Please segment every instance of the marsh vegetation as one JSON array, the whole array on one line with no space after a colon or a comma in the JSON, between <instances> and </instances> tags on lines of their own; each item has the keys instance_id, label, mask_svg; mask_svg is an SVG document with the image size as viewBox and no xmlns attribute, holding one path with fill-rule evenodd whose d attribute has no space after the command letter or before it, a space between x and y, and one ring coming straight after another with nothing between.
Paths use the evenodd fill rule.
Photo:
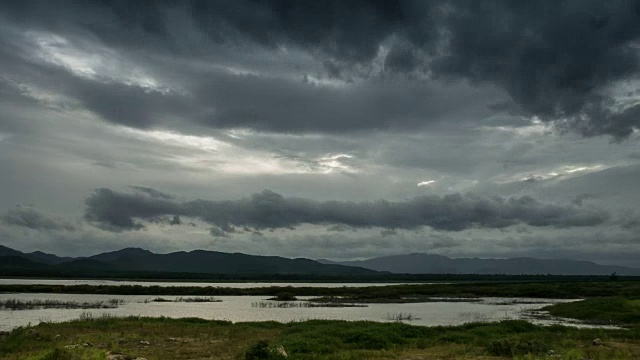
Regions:
<instances>
[{"instance_id":1,"label":"marsh vegetation","mask_svg":"<svg viewBox=\"0 0 640 360\"><path fill-rule=\"evenodd\" d=\"M286 323L269 322L237 323L188 318L180 319L130 317L126 318L98 317L59 323L43 323L37 326L18 328L0 339L0 358L8 360L27 359L105 359L107 353L121 353L148 359L209 358L222 359L262 359L246 355L272 356L279 347L286 351L289 359L419 359L442 358L468 359L489 358L542 359L559 358L571 360L589 359L612 360L640 358L640 328L632 326L624 330L582 329L560 326L537 326L524 321L505 321L494 323L471 323L459 326L425 327L396 322L381 323L377 322L320 320Z\"/></svg>"},{"instance_id":2,"label":"marsh vegetation","mask_svg":"<svg viewBox=\"0 0 640 360\"><path fill-rule=\"evenodd\" d=\"M400 312L396 313L387 313L385 316L385 320L401 322L404 321L409 321L418 320L419 318L414 315L410 313Z\"/></svg>"},{"instance_id":3,"label":"marsh vegetation","mask_svg":"<svg viewBox=\"0 0 640 360\"><path fill-rule=\"evenodd\" d=\"M278 297L284 294L295 297L304 296L343 298L352 302L423 302L433 298L471 299L485 297L534 298L545 298L566 299L621 296L629 298L640 297L640 281L596 281L574 282L567 281L511 282L488 282L437 284L415 284L355 287L307 287L277 286L248 288L216 287L211 286L203 287L192 286L176 287L169 286L107 285L0 285L0 293L42 293L135 295L156 296L161 295L170 296L267 296ZM283 297L282 301L292 301Z\"/></svg>"},{"instance_id":4,"label":"marsh vegetation","mask_svg":"<svg viewBox=\"0 0 640 360\"><path fill-rule=\"evenodd\" d=\"M304 308L337 307L367 307L367 305L361 304L332 303L319 303L304 301L280 301L276 302L272 301L259 301L257 302L252 302L251 306L255 308Z\"/></svg>"},{"instance_id":5,"label":"marsh vegetation","mask_svg":"<svg viewBox=\"0 0 640 360\"><path fill-rule=\"evenodd\" d=\"M144 303L155 302L178 302L197 303L218 302L222 302L222 300L218 298L214 297L178 297L173 299L158 297L151 299L145 299Z\"/></svg>"},{"instance_id":6,"label":"marsh vegetation","mask_svg":"<svg viewBox=\"0 0 640 360\"><path fill-rule=\"evenodd\" d=\"M46 309L113 309L125 303L125 301L121 299L111 299L104 301L85 302L73 301L65 301L50 299L38 300L40 299L29 300L8 299L4 300L0 300L0 310L23 310Z\"/></svg>"}]
</instances>

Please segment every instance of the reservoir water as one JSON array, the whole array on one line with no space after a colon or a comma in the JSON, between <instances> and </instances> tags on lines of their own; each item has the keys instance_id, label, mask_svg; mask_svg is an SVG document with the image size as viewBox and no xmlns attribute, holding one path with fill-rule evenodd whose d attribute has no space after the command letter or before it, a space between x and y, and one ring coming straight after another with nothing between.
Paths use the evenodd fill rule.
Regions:
<instances>
[{"instance_id":1,"label":"reservoir water","mask_svg":"<svg viewBox=\"0 0 640 360\"><path fill-rule=\"evenodd\" d=\"M328 282L326 283L284 282L199 282L158 281L147 281L107 280L85 279L26 279L0 278L0 285L33 285L37 284L52 285L107 285L111 286L128 285L151 286L176 287L207 287L252 288L279 286L283 287L287 286L300 287L357 287L382 286L408 284L408 283L335 283ZM415 284L429 284L431 283L420 282Z\"/></svg>"},{"instance_id":2,"label":"reservoir water","mask_svg":"<svg viewBox=\"0 0 640 360\"><path fill-rule=\"evenodd\" d=\"M110 299L120 299L125 301L115 309L46 309L24 310L0 310L0 330L6 331L19 326L34 325L41 322L58 322L71 320L90 314L94 317L108 316L140 316L181 318L182 317L194 317L239 322L272 320L281 322L302 321L310 319L331 319L348 320L391 321L398 314L410 314L413 319L406 323L429 326L442 325L456 325L471 322L498 321L508 319L526 319L538 323L565 323L561 319L532 319L529 311L564 300L541 299L485 298L477 302L438 302L395 304L369 304L365 307L312 307L266 308L257 307L256 303L265 302L266 296L222 296L216 297L221 302L153 302L154 296L81 295L73 294L6 294L0 294L0 300L16 299L21 301L38 300L48 300L86 302L106 301ZM177 296L161 296L167 300L175 300Z\"/></svg>"}]
</instances>

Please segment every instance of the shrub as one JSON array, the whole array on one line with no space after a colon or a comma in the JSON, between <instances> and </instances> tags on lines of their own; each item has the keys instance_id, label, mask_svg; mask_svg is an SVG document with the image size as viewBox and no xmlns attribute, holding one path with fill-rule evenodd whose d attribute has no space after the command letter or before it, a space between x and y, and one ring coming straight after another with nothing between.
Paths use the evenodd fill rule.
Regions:
<instances>
[{"instance_id":1,"label":"shrub","mask_svg":"<svg viewBox=\"0 0 640 360\"><path fill-rule=\"evenodd\" d=\"M296 301L297 299L295 295L291 293L287 292L277 293L273 298L268 299L270 300L283 301Z\"/></svg>"},{"instance_id":2,"label":"shrub","mask_svg":"<svg viewBox=\"0 0 640 360\"><path fill-rule=\"evenodd\" d=\"M54 349L43 356L43 357L39 358L39 360L72 360L73 356L67 351L62 349Z\"/></svg>"},{"instance_id":3,"label":"shrub","mask_svg":"<svg viewBox=\"0 0 640 360\"><path fill-rule=\"evenodd\" d=\"M264 340L261 340L250 346L245 352L244 355L244 360L278 360L286 358L279 354L276 348L270 347L268 342Z\"/></svg>"},{"instance_id":4,"label":"shrub","mask_svg":"<svg viewBox=\"0 0 640 360\"><path fill-rule=\"evenodd\" d=\"M269 359L269 354L270 356L268 342L263 340L261 340L256 343L248 348L245 352L244 360L252 360Z\"/></svg>"},{"instance_id":5,"label":"shrub","mask_svg":"<svg viewBox=\"0 0 640 360\"><path fill-rule=\"evenodd\" d=\"M545 353L548 351L548 347L543 343L538 340L528 340L517 338L503 338L489 342L486 346L487 351L492 355L497 356L512 357L510 356L525 355L529 354L536 355Z\"/></svg>"}]
</instances>

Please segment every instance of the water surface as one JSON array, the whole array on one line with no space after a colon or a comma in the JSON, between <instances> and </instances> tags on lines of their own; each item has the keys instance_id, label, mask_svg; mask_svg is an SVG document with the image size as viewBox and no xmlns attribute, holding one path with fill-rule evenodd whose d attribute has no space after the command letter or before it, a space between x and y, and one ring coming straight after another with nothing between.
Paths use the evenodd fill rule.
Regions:
<instances>
[{"instance_id":1,"label":"water surface","mask_svg":"<svg viewBox=\"0 0 640 360\"><path fill-rule=\"evenodd\" d=\"M345 287L358 287L383 286L409 284L435 284L426 282L410 283L400 283L396 282L392 283L346 283L340 282L336 283L328 282L315 282L311 283L305 282L198 282L158 281L139 281L117 280L85 279L42 279L0 278L0 285L94 285L92 286L101 285L115 286L126 285L153 286L170 287L210 287L247 288L257 288L277 286L282 287L290 286L295 287L324 287L328 288Z\"/></svg>"},{"instance_id":2,"label":"water surface","mask_svg":"<svg viewBox=\"0 0 640 360\"><path fill-rule=\"evenodd\" d=\"M441 325L457 325L465 323L481 321L485 322L509 319L525 319L539 323L551 323L558 320L529 319L528 310L540 308L547 305L568 300L541 299L485 298L478 302L438 302L399 304L370 304L366 307L268 308L252 307L252 303L266 300L267 296L219 296L220 302L196 303L174 302L147 302L155 296L131 295L122 296L114 295L41 294L0 294L0 300L15 299L26 301L36 299L50 299L64 301L91 302L104 301L115 298L125 300L124 304L114 309L49 309L0 311L0 330L6 331L19 326L34 325L42 321L53 322L66 321L79 318L82 313L89 313L96 317L106 314L116 316L144 316L157 317L162 316L174 318L193 317L239 322L272 320L281 322L302 321L310 319L321 319L387 321L397 313L411 314L415 319L406 323L430 326ZM165 299L176 299L176 296L160 296ZM535 302L537 303L513 303L515 302Z\"/></svg>"}]
</instances>

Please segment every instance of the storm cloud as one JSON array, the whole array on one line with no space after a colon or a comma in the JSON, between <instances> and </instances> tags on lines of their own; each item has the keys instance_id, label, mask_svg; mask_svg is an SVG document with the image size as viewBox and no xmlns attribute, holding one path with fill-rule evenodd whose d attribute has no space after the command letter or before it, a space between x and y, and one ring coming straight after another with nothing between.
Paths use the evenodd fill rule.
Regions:
<instances>
[{"instance_id":1,"label":"storm cloud","mask_svg":"<svg viewBox=\"0 0 640 360\"><path fill-rule=\"evenodd\" d=\"M606 212L572 206L540 203L529 197L513 198L506 199L497 197L486 198L470 195L422 196L403 201L387 201L383 200L367 202L315 201L307 199L286 197L268 190L237 200L214 201L202 200L177 202L137 193L123 193L104 188L95 191L86 201L85 219L119 230L140 229L143 225L134 219L152 219L160 216L175 215L198 218L218 227L214 229L227 229L237 226L259 229L291 228L304 224L337 224L363 228L374 227L410 229L426 226L439 230L458 231L474 227L485 228L502 228L521 223L538 227L555 227L592 226L601 224L609 218Z\"/></svg>"},{"instance_id":2,"label":"storm cloud","mask_svg":"<svg viewBox=\"0 0 640 360\"><path fill-rule=\"evenodd\" d=\"M160 252L199 249L280 255L350 259L411 252L434 252L451 256L573 256L639 265L637 261L640 145L640 0L543 0L532 2L505 0L366 0L340 1L240 0L236 1L164 0L136 1L0 0L0 208L0 243L27 251L44 250L84 256L94 250L109 251L133 245Z\"/></svg>"},{"instance_id":3,"label":"storm cloud","mask_svg":"<svg viewBox=\"0 0 640 360\"><path fill-rule=\"evenodd\" d=\"M144 49L148 70L176 74L177 68L167 68L166 55L184 64L206 62L215 56L241 57L247 65L261 58L279 59L285 52L316 59L317 64L289 63L298 73L297 81L261 75L261 70L233 70L233 76L204 72L187 65L182 72L185 92L164 92L129 84L79 82L66 92L89 109L109 121L139 127L171 124L175 118L214 128L250 127L263 130L306 132L412 127L435 120L452 121L462 116L437 116L443 100L435 95L453 79L471 83L476 87L494 87L508 94L510 106L495 94L495 104L479 102L476 106L507 109L588 136L607 134L619 140L628 137L640 124L640 107L633 101L621 101L619 93L634 92L640 71L637 43L640 35L640 2L631 0L595 1L555 1L517 2L504 0L486 1L383 1L379 0L341 1L191 1L177 2L163 0L144 2L107 1L100 4L59 1L4 2L0 7L0 15L15 21L15 27L30 25L41 31L50 31L77 39L91 37L101 43L135 57ZM319 90L301 81L309 76L325 81L340 80L355 91L341 89ZM386 78L412 73L411 79L393 80ZM480 115L478 107L463 115ZM364 104L380 104L366 112ZM457 106L449 104L444 108L451 112ZM482 90L466 98L481 97ZM410 97L399 96L408 91L412 88Z\"/></svg>"},{"instance_id":4,"label":"storm cloud","mask_svg":"<svg viewBox=\"0 0 640 360\"><path fill-rule=\"evenodd\" d=\"M33 207L29 206L18 205L14 208L8 210L6 214L0 216L0 221L6 225L21 227L37 230L59 230L72 231L76 230L76 226L66 220L49 215L42 212Z\"/></svg>"}]
</instances>

